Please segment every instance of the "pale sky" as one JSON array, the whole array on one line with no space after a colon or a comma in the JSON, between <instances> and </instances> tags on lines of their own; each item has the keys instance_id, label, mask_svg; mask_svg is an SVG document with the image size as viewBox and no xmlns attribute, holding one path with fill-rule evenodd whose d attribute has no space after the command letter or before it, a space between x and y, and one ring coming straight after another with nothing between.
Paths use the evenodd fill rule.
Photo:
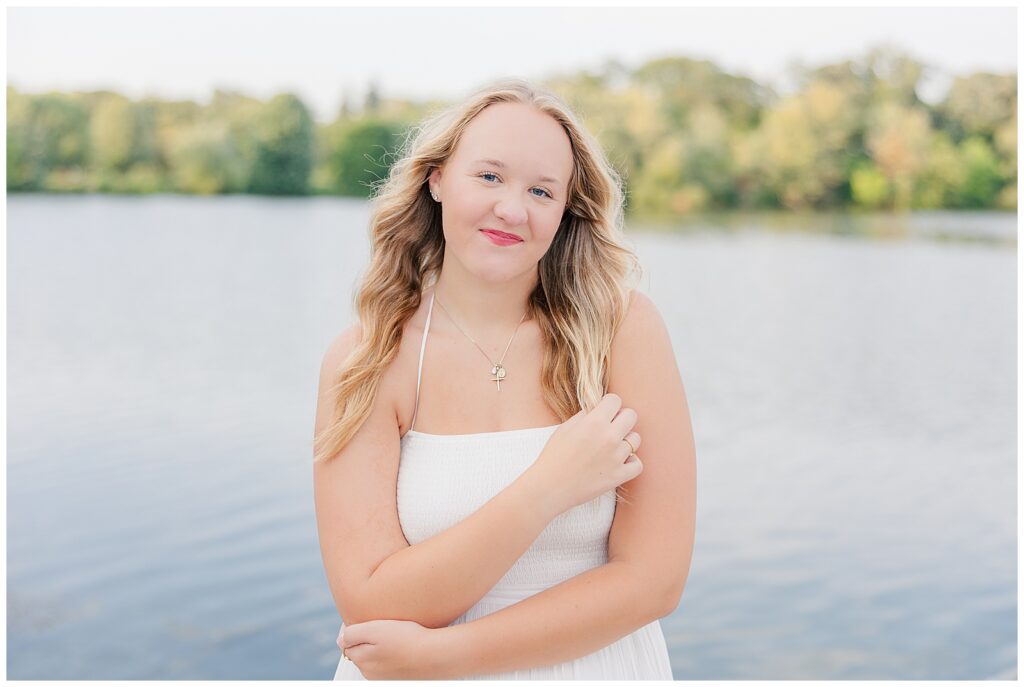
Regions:
<instances>
[{"instance_id":1,"label":"pale sky","mask_svg":"<svg viewBox=\"0 0 1024 687\"><path fill-rule=\"evenodd\" d=\"M28 92L112 89L131 97L188 98L205 104L217 86L263 99L285 91L298 94L321 122L334 118L346 90L361 104L368 82L376 81L383 97L457 98L492 78L512 76L534 79L578 69L595 69L612 57L633 68L649 58L672 55L711 60L724 69L782 88L787 65L795 61L813 66L861 56L869 47L887 42L938 70L924 90L943 93L950 76L977 71L1016 72L1017 8L828 8L562 7L480 8L476 7L150 8L9 8L7 12L7 83Z\"/></svg>"}]
</instances>

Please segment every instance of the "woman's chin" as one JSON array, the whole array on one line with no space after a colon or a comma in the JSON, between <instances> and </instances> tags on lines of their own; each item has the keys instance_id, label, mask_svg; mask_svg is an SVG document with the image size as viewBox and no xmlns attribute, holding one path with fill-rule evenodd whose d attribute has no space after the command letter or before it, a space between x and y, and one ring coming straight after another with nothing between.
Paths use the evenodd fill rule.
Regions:
<instances>
[{"instance_id":1,"label":"woman's chin","mask_svg":"<svg viewBox=\"0 0 1024 687\"><path fill-rule=\"evenodd\" d=\"M515 273L508 271L503 271L493 270L495 271L483 272L478 272L476 276L477 276L483 281L496 284L511 281L518 275Z\"/></svg>"},{"instance_id":2,"label":"woman's chin","mask_svg":"<svg viewBox=\"0 0 1024 687\"><path fill-rule=\"evenodd\" d=\"M521 270L518 264L513 265L511 260L481 260L476 262L470 272L476 277L482 281L492 283L506 282L515 278L521 274Z\"/></svg>"},{"instance_id":3,"label":"woman's chin","mask_svg":"<svg viewBox=\"0 0 1024 687\"><path fill-rule=\"evenodd\" d=\"M475 252L466 263L467 270L482 281L493 282L500 282L509 280L521 275L525 268L522 262L522 256L515 257L493 253L489 251Z\"/></svg>"}]
</instances>

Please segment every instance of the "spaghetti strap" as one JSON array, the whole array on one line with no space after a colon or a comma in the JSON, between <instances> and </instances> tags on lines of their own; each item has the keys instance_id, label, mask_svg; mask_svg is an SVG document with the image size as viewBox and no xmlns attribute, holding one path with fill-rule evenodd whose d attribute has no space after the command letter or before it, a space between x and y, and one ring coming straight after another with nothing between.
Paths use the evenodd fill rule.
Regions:
<instances>
[{"instance_id":1,"label":"spaghetti strap","mask_svg":"<svg viewBox=\"0 0 1024 687\"><path fill-rule=\"evenodd\" d=\"M421 344L417 376L416 394L413 419L410 426L410 430L414 429L416 419L418 412L418 407L420 387L425 347L431 319L434 296L432 292L423 334Z\"/></svg>"}]
</instances>

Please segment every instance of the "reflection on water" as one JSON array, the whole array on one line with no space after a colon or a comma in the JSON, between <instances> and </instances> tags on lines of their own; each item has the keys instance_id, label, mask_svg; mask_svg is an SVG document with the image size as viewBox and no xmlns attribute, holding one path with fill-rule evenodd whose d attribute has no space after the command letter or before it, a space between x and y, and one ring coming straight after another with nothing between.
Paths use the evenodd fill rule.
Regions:
<instances>
[{"instance_id":1,"label":"reflection on water","mask_svg":"<svg viewBox=\"0 0 1024 687\"><path fill-rule=\"evenodd\" d=\"M961 679L989 677L1016 667L1016 217L1003 214L926 213L900 217L778 216L701 218L670 233L649 225L630 235L648 272L644 284L669 326L688 393L698 448L698 534L691 572L680 608L662 621L677 679ZM331 199L13 196L8 213L8 676L12 679L329 679L337 663L337 618L319 559L311 490L310 445L319 361L327 341L349 321L352 289L366 260L366 202Z\"/></svg>"},{"instance_id":2,"label":"reflection on water","mask_svg":"<svg viewBox=\"0 0 1024 687\"><path fill-rule=\"evenodd\" d=\"M713 230L719 233L751 230L775 234L807 233L899 241L917 239L939 241L979 243L1016 249L1017 235L1016 214L985 211L917 211L912 213L885 213L857 212L848 213L794 212L751 212L705 213L670 221L640 220L633 223L632 228L647 233L683 234L703 230Z\"/></svg>"}]
</instances>

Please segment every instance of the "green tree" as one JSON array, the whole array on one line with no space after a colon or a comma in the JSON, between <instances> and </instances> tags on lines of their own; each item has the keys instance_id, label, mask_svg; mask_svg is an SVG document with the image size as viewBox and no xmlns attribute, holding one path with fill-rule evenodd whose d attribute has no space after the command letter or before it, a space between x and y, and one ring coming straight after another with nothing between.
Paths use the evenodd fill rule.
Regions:
<instances>
[{"instance_id":1,"label":"green tree","mask_svg":"<svg viewBox=\"0 0 1024 687\"><path fill-rule=\"evenodd\" d=\"M8 187L16 189L33 190L42 188L45 180L52 170L73 168L79 171L88 164L89 150L88 131L89 113L82 105L69 96L57 93L34 96L24 96L8 88Z\"/></svg>"},{"instance_id":2,"label":"green tree","mask_svg":"<svg viewBox=\"0 0 1024 687\"><path fill-rule=\"evenodd\" d=\"M688 185L702 187L706 192L708 205L720 208L729 207L736 202L735 174L731 146L731 137L726 117L713 104L699 104L691 111L690 124L684 136L683 175Z\"/></svg>"},{"instance_id":3,"label":"green tree","mask_svg":"<svg viewBox=\"0 0 1024 687\"><path fill-rule=\"evenodd\" d=\"M803 91L784 99L765 113L758 128L740 140L734 148L737 164L745 177L759 179L759 185L787 209L798 209L835 203L846 180L849 153L848 148L857 123L846 93L839 87L827 81L817 79Z\"/></svg>"},{"instance_id":4,"label":"green tree","mask_svg":"<svg viewBox=\"0 0 1024 687\"><path fill-rule=\"evenodd\" d=\"M928 152L923 167L916 175L913 206L919 208L930 208L935 209L954 206L957 201L955 196L957 189L963 182L964 177L960 153L946 131L933 131L930 136Z\"/></svg>"},{"instance_id":5,"label":"green tree","mask_svg":"<svg viewBox=\"0 0 1024 687\"><path fill-rule=\"evenodd\" d=\"M892 187L894 208L907 210L912 204L915 176L925 167L930 139L930 127L928 115L922 108L902 105L894 102L887 102L873 110L868 123L867 146L873 161Z\"/></svg>"},{"instance_id":6,"label":"green tree","mask_svg":"<svg viewBox=\"0 0 1024 687\"><path fill-rule=\"evenodd\" d=\"M937 108L943 125L957 143L967 136L979 135L992 140L999 126L1011 121L1016 129L1016 74L999 75L988 73L977 73L955 79L945 99Z\"/></svg>"},{"instance_id":7,"label":"green tree","mask_svg":"<svg viewBox=\"0 0 1024 687\"><path fill-rule=\"evenodd\" d=\"M891 45L884 45L870 49L864 59L864 66L872 76L869 82L873 85L872 98L874 102L890 102L909 107L922 104L917 92L924 70L924 65L918 62Z\"/></svg>"},{"instance_id":8,"label":"green tree","mask_svg":"<svg viewBox=\"0 0 1024 687\"><path fill-rule=\"evenodd\" d=\"M34 106L31 114L35 137L44 144L43 154L47 167L77 167L87 165L89 152L88 131L89 114L87 110L72 99L62 95L45 95L34 100Z\"/></svg>"},{"instance_id":9,"label":"green tree","mask_svg":"<svg viewBox=\"0 0 1024 687\"><path fill-rule=\"evenodd\" d=\"M854 169L850 181L853 200L860 206L873 209L881 207L891 202L891 187L885 175L872 162L866 162Z\"/></svg>"},{"instance_id":10,"label":"green tree","mask_svg":"<svg viewBox=\"0 0 1024 687\"><path fill-rule=\"evenodd\" d=\"M1017 123L1017 99L1015 93L1012 102L1012 111L1009 117L996 126L993 138L994 148L998 157L1001 176L1006 179L1007 183L997 197L997 206L1007 210L1016 210L1017 206Z\"/></svg>"},{"instance_id":11,"label":"green tree","mask_svg":"<svg viewBox=\"0 0 1024 687\"><path fill-rule=\"evenodd\" d=\"M794 81L803 89L814 83L828 84L844 94L851 116L859 120L867 110L878 89L878 76L870 67L859 60L850 59L841 62L808 68L797 62L790 70Z\"/></svg>"},{"instance_id":12,"label":"green tree","mask_svg":"<svg viewBox=\"0 0 1024 687\"><path fill-rule=\"evenodd\" d=\"M685 145L682 135L678 134L663 139L644 162L629 183L627 205L633 212L647 215L684 214L705 208L707 198L698 194L680 192L687 187L683 174L683 160Z\"/></svg>"},{"instance_id":13,"label":"green tree","mask_svg":"<svg viewBox=\"0 0 1024 687\"><path fill-rule=\"evenodd\" d=\"M375 184L387 177L395 154L401 143L402 128L392 122L372 120L340 121L325 134L327 149L325 153L325 164L327 171L327 185L332 192L347 196L369 197Z\"/></svg>"},{"instance_id":14,"label":"green tree","mask_svg":"<svg viewBox=\"0 0 1024 687\"><path fill-rule=\"evenodd\" d=\"M283 94L275 97L261 110L255 123L255 158L249 179L248 191L257 193L291 195L306 194L309 190L309 180L313 162L315 136L314 123L306 106L295 95Z\"/></svg>"},{"instance_id":15,"label":"green tree","mask_svg":"<svg viewBox=\"0 0 1024 687\"><path fill-rule=\"evenodd\" d=\"M174 186L179 191L204 195L242 190L247 176L246 164L240 152L235 146L226 123L222 121L212 121L181 132L172 154L172 165L174 172Z\"/></svg>"},{"instance_id":16,"label":"green tree","mask_svg":"<svg viewBox=\"0 0 1024 687\"><path fill-rule=\"evenodd\" d=\"M37 190L41 185L46 171L43 159L37 150L33 149L31 133L31 120L32 98L20 93L14 88L8 85L7 92L7 150L6 165L8 190L17 191Z\"/></svg>"},{"instance_id":17,"label":"green tree","mask_svg":"<svg viewBox=\"0 0 1024 687\"><path fill-rule=\"evenodd\" d=\"M134 162L136 147L136 114L134 104L125 97L118 95L110 95L100 100L93 111L90 123L90 138L92 145L94 164L101 173L116 174L123 172Z\"/></svg>"},{"instance_id":18,"label":"green tree","mask_svg":"<svg viewBox=\"0 0 1024 687\"><path fill-rule=\"evenodd\" d=\"M650 61L635 70L631 76L638 87L653 89L663 106L669 127L681 128L686 126L691 112L698 103L709 103L726 115L730 126L744 128L754 125L758 120L763 104L773 96L772 92L749 78L728 74L709 61L677 57L668 57Z\"/></svg>"},{"instance_id":19,"label":"green tree","mask_svg":"<svg viewBox=\"0 0 1024 687\"><path fill-rule=\"evenodd\" d=\"M960 149L962 164L964 171L964 181L957 191L958 204L963 207L976 208L987 207L993 205L1000 190L1005 182L999 168L999 164L994 152L986 140L980 136L972 136L961 143Z\"/></svg>"},{"instance_id":20,"label":"green tree","mask_svg":"<svg viewBox=\"0 0 1024 687\"><path fill-rule=\"evenodd\" d=\"M223 155L225 173L223 179L225 192L243 192L250 188L250 178L255 168L260 149L260 124L266 106L263 102L236 92L227 91L218 89L212 98L210 107L205 114L204 127L214 122L221 122L225 128L219 131L212 137L216 142L215 147L220 148ZM237 174L240 166L241 174Z\"/></svg>"}]
</instances>

